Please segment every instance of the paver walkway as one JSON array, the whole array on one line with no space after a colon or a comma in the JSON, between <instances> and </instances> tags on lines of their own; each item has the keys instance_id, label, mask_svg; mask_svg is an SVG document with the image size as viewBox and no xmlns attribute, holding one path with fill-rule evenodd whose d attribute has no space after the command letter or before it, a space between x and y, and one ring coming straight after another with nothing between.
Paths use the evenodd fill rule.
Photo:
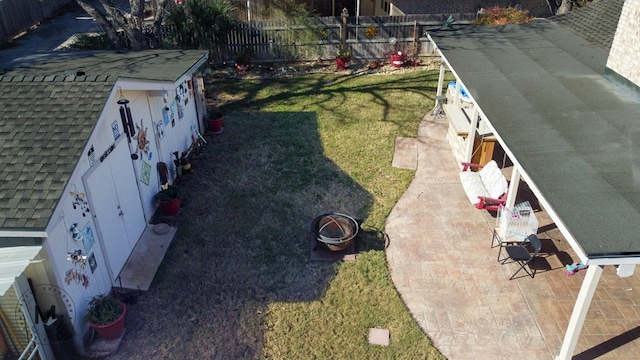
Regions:
<instances>
[{"instance_id":1,"label":"paver walkway","mask_svg":"<svg viewBox=\"0 0 640 360\"><path fill-rule=\"evenodd\" d=\"M475 209L466 198L458 178L459 168L446 140L447 123L445 117L435 118L429 114L422 120L419 130L417 169L413 182L391 213L386 226L390 241L386 252L393 281L401 296L415 319L441 352L450 359L552 359L558 354L576 298L584 277L584 271L572 276L567 275L563 265L579 260L544 211L538 208L536 214L540 226L538 235L543 243L542 257L535 261L538 272L533 280L525 275L512 281L507 280L516 268L514 264L500 265L497 261L498 248L491 248L491 238L496 219L488 212ZM577 345L575 359L637 359L640 352L640 281L639 277L618 278L613 267L606 267Z\"/></svg>"}]
</instances>

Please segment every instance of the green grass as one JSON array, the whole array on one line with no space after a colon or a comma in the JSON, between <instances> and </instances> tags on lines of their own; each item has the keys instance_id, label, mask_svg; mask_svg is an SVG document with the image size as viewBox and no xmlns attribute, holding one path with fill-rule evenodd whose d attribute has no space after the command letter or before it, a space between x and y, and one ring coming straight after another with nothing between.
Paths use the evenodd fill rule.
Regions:
<instances>
[{"instance_id":1,"label":"green grass","mask_svg":"<svg viewBox=\"0 0 640 360\"><path fill-rule=\"evenodd\" d=\"M388 215L413 179L414 171L391 168L395 137L415 137L420 120L433 106L438 72L417 71L403 74L350 76L315 74L268 80L210 79L208 97L215 98L226 115L224 133L210 137L204 152L193 164L197 173L187 176L181 185L186 193L179 231L149 292L141 295L128 312L128 335L114 359L179 358L198 359L443 359L411 316L394 287L387 266L382 233ZM343 212L363 221L357 243L357 261L333 264L309 261L309 238L312 219L329 211ZM390 347L368 345L368 332L371 327L390 329Z\"/></svg>"},{"instance_id":2,"label":"green grass","mask_svg":"<svg viewBox=\"0 0 640 360\"><path fill-rule=\"evenodd\" d=\"M256 113L285 113L297 122L297 112L313 114L317 122L317 134L323 155L341 171L352 185L367 193L369 200L350 199L354 202L349 210L358 217L364 219L363 227L375 233L383 230L386 218L413 178L413 172L390 167L393 154L394 140L396 136L416 137L419 122L433 105L437 73L424 71L400 75L373 75L357 77L339 77L332 75L313 75L290 79L264 81L221 82L216 84L217 92L233 94L233 99L222 105L221 109L230 114L232 127ZM391 281L384 253L380 246L369 244L369 248L361 248L356 262L338 264L327 289L321 297L312 301L270 303L267 308L265 342L262 356L266 358L291 358L298 354L308 354L308 358L394 359L441 358L411 317L398 295ZM312 179L299 179L286 171L286 180L279 180L275 187L283 187L295 191L298 185L314 182L317 187L330 189L337 178L316 173L311 175ZM390 329L392 338L391 345L385 348L369 345L367 341L368 330L373 327ZM302 162L314 166L320 159L313 159L319 150L305 149L303 136L294 147L301 150ZM295 139L294 128L275 128L265 131L264 135ZM311 171L299 162L290 168L308 175ZM291 154L286 154L280 161L285 161Z\"/></svg>"}]
</instances>

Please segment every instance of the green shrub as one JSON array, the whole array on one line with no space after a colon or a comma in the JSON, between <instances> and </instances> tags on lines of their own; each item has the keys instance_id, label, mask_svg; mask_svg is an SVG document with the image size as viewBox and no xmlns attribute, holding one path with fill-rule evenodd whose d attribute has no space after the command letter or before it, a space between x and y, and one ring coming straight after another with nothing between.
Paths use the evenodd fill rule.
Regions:
<instances>
[{"instance_id":1,"label":"green shrub","mask_svg":"<svg viewBox=\"0 0 640 360\"><path fill-rule=\"evenodd\" d=\"M484 11L474 23L476 25L492 25L494 26L510 24L526 24L532 21L533 17L529 16L529 10L521 10L515 7L508 7L504 8L496 6L484 10Z\"/></svg>"}]
</instances>

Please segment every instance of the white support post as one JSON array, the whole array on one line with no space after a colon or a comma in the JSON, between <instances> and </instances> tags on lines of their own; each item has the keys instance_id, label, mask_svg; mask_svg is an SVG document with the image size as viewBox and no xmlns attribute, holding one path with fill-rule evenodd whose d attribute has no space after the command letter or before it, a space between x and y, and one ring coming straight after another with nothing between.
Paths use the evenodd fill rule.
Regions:
<instances>
[{"instance_id":1,"label":"white support post","mask_svg":"<svg viewBox=\"0 0 640 360\"><path fill-rule=\"evenodd\" d=\"M477 132L477 126L478 122L479 114L478 108L474 105L469 129L467 139L467 143L465 157L465 162L471 162L473 156L474 148L475 137Z\"/></svg>"},{"instance_id":2,"label":"white support post","mask_svg":"<svg viewBox=\"0 0 640 360\"><path fill-rule=\"evenodd\" d=\"M596 289L603 270L602 266L591 265L588 268L575 304L559 354L555 359L558 360L570 360L574 351L591 302Z\"/></svg>"},{"instance_id":3,"label":"white support post","mask_svg":"<svg viewBox=\"0 0 640 360\"><path fill-rule=\"evenodd\" d=\"M445 65L444 61L441 61L439 76L438 83L437 91L436 96L441 96L443 87L445 72Z\"/></svg>"},{"instance_id":4,"label":"white support post","mask_svg":"<svg viewBox=\"0 0 640 360\"><path fill-rule=\"evenodd\" d=\"M504 205L509 209L513 209L515 204L516 198L517 193L519 188L519 184L521 177L519 170L516 166L513 166L512 174L511 177L508 189L507 199Z\"/></svg>"}]
</instances>

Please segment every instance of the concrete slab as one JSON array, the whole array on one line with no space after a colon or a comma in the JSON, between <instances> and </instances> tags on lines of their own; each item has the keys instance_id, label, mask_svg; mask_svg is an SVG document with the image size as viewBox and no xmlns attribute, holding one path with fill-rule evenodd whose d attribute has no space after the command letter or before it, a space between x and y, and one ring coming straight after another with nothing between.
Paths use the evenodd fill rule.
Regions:
<instances>
[{"instance_id":1,"label":"concrete slab","mask_svg":"<svg viewBox=\"0 0 640 360\"><path fill-rule=\"evenodd\" d=\"M368 340L370 344L384 346L388 346L389 344L389 330L387 329L371 328L369 330L369 335Z\"/></svg>"},{"instance_id":2,"label":"concrete slab","mask_svg":"<svg viewBox=\"0 0 640 360\"><path fill-rule=\"evenodd\" d=\"M148 290L160 264L162 261L167 250L177 231L177 228L161 223L146 228L122 270L119 276L119 282L122 288L137 290Z\"/></svg>"},{"instance_id":3,"label":"concrete slab","mask_svg":"<svg viewBox=\"0 0 640 360\"><path fill-rule=\"evenodd\" d=\"M416 170L417 168L417 158L418 154L417 149L417 139L413 138L397 137L395 140L395 145L394 154L392 162L392 167L405 169Z\"/></svg>"}]
</instances>

